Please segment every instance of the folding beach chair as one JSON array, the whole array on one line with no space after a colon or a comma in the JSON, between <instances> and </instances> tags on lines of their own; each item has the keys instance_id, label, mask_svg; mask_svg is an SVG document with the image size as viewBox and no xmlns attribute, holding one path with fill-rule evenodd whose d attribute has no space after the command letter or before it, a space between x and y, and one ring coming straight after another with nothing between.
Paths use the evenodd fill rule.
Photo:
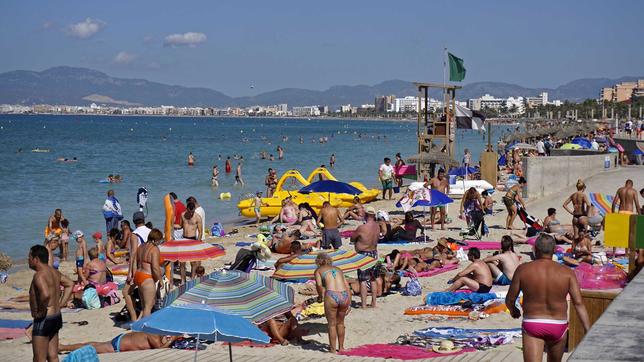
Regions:
<instances>
[{"instance_id":1,"label":"folding beach chair","mask_svg":"<svg viewBox=\"0 0 644 362\"><path fill-rule=\"evenodd\" d=\"M467 230L460 233L461 237L471 239L480 240L484 232L485 227L484 214L481 210L474 210L467 215L469 221Z\"/></svg>"}]
</instances>

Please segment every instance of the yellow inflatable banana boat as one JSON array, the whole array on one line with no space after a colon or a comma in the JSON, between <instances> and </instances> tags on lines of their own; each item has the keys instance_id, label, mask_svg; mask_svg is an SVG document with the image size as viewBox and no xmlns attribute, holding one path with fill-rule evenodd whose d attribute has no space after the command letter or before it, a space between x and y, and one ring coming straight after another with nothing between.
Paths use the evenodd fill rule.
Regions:
<instances>
[{"instance_id":1,"label":"yellow inflatable banana boat","mask_svg":"<svg viewBox=\"0 0 644 362\"><path fill-rule=\"evenodd\" d=\"M274 193L272 197L267 197L261 198L262 204L260 211L261 216L266 217L273 217L279 214L284 199L291 197L294 203L298 204L307 202L317 213L325 201L329 201L333 207L347 207L353 204L354 195L329 193L314 193L302 194L296 191L312 182L317 181L316 176L320 175L327 179L337 181L337 179L324 168L317 168L305 180L298 170L290 170L283 174L279 180ZM255 218L255 201L252 197L240 201L237 206L242 216L251 218ZM350 184L364 192L359 195L361 202L368 202L374 200L380 192L378 190L368 189L359 182L351 182Z\"/></svg>"}]
</instances>

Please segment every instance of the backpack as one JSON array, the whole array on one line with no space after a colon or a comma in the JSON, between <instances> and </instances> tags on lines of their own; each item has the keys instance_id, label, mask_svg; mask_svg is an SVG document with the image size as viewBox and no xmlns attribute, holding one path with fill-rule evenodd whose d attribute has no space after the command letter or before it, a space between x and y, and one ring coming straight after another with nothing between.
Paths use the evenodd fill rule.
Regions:
<instances>
[{"instance_id":1,"label":"backpack","mask_svg":"<svg viewBox=\"0 0 644 362\"><path fill-rule=\"evenodd\" d=\"M418 279L416 278L411 278L406 284L402 291L402 295L409 296L417 296L422 294L422 288Z\"/></svg>"},{"instance_id":2,"label":"backpack","mask_svg":"<svg viewBox=\"0 0 644 362\"><path fill-rule=\"evenodd\" d=\"M226 235L222 224L218 222L214 222L212 227L211 230L211 236L216 237L222 237Z\"/></svg>"}]
</instances>

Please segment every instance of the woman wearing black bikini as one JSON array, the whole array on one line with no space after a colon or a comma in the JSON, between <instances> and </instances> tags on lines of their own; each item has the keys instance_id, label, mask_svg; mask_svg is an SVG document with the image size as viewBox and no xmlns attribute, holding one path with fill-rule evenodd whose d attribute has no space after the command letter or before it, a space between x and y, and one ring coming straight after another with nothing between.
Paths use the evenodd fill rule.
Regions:
<instances>
[{"instance_id":1,"label":"woman wearing black bikini","mask_svg":"<svg viewBox=\"0 0 644 362\"><path fill-rule=\"evenodd\" d=\"M332 262L329 256L325 253L319 253L316 259L317 268L315 272L316 287L318 292L318 301L324 301L325 314L328 322L330 353L336 353L336 339L337 343L338 351L343 351L344 347L345 327L344 320L350 309L351 297L350 287L344 276L343 272L339 268L332 266Z\"/></svg>"}]
</instances>

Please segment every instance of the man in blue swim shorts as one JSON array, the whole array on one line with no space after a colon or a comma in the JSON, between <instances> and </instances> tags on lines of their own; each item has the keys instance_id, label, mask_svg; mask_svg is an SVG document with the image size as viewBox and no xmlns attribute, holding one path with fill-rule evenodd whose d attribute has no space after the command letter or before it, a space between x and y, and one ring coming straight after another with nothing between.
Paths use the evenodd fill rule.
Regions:
<instances>
[{"instance_id":1,"label":"man in blue swim shorts","mask_svg":"<svg viewBox=\"0 0 644 362\"><path fill-rule=\"evenodd\" d=\"M515 271L520 264L520 258L514 251L512 238L507 235L502 237L501 242L501 252L496 251L494 255L484 258L483 260L488 266L494 278L493 284L498 285L510 285Z\"/></svg>"}]
</instances>

